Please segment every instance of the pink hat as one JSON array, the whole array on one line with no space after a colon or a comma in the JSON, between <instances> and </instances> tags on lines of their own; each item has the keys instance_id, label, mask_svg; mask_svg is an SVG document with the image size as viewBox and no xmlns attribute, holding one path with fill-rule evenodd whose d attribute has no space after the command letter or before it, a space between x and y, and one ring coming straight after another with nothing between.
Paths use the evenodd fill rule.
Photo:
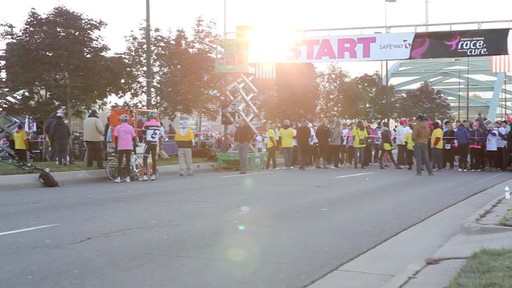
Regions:
<instances>
[{"instance_id":1,"label":"pink hat","mask_svg":"<svg viewBox=\"0 0 512 288\"><path fill-rule=\"evenodd\" d=\"M401 125L405 125L406 124L406 120L404 119L400 119L399 124Z\"/></svg>"},{"instance_id":2,"label":"pink hat","mask_svg":"<svg viewBox=\"0 0 512 288\"><path fill-rule=\"evenodd\" d=\"M433 122L434 121L428 120L426 124L429 126L432 126Z\"/></svg>"}]
</instances>

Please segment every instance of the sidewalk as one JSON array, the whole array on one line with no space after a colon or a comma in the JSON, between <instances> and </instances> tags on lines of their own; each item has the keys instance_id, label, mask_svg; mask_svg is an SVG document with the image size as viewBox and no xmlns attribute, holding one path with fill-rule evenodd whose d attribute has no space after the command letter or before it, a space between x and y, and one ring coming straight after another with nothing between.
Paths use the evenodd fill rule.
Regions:
<instances>
[{"instance_id":1,"label":"sidewalk","mask_svg":"<svg viewBox=\"0 0 512 288\"><path fill-rule=\"evenodd\" d=\"M491 249L512 248L512 227L507 227L498 225L501 218L507 214L512 208L512 200L502 197L498 197L463 224L459 233L453 237L433 255L431 260L435 261L439 261L439 264L431 265L423 265L417 275L404 275L396 279L399 283L404 282L407 284L402 286L393 284L384 287L404 287L409 288L432 287L444 287L448 285L450 280L454 277L470 255L485 248ZM408 281L403 280L406 276Z\"/></svg>"},{"instance_id":2,"label":"sidewalk","mask_svg":"<svg viewBox=\"0 0 512 288\"><path fill-rule=\"evenodd\" d=\"M431 288L446 287L465 263L466 259L472 254L484 248L512 248L512 227L497 226L500 220L512 207L512 199L505 199L503 190L505 186L512 187L512 180L495 186L441 212L401 233L332 272L308 287L313 288Z\"/></svg>"}]
</instances>

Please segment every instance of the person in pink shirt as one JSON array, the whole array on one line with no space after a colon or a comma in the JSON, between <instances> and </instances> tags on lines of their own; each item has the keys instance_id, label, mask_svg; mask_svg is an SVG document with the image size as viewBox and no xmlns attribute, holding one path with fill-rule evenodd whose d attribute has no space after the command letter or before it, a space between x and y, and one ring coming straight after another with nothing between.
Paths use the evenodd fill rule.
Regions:
<instances>
[{"instance_id":1,"label":"person in pink shirt","mask_svg":"<svg viewBox=\"0 0 512 288\"><path fill-rule=\"evenodd\" d=\"M118 183L122 182L121 179L123 163L123 158L125 158L126 163L129 168L130 163L131 153L134 148L134 143L136 143L136 135L135 131L133 127L127 123L130 116L124 114L119 117L122 123L115 128L113 135L116 137L115 140L117 155L117 173L118 177L113 182ZM124 181L130 182L129 171Z\"/></svg>"}]
</instances>

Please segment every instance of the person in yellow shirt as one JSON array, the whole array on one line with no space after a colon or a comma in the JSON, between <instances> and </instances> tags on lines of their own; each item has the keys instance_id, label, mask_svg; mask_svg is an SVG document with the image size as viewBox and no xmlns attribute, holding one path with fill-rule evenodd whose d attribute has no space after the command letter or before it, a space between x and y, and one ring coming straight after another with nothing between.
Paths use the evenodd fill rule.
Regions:
<instances>
[{"instance_id":1,"label":"person in yellow shirt","mask_svg":"<svg viewBox=\"0 0 512 288\"><path fill-rule=\"evenodd\" d=\"M359 158L359 162L361 165L361 169L365 169L364 162L365 156L364 158L364 153L366 145L366 140L364 140L368 137L368 133L362 121L363 120L358 120L355 127L354 127L352 131L354 152L354 168L357 169L358 158Z\"/></svg>"},{"instance_id":2,"label":"person in yellow shirt","mask_svg":"<svg viewBox=\"0 0 512 288\"><path fill-rule=\"evenodd\" d=\"M412 140L412 132L413 128L414 128L412 123L410 123L409 125L408 123L408 128L406 131L405 135L406 151L406 163L408 167L408 170L412 170L414 154L414 143Z\"/></svg>"},{"instance_id":3,"label":"person in yellow shirt","mask_svg":"<svg viewBox=\"0 0 512 288\"><path fill-rule=\"evenodd\" d=\"M272 165L273 169L277 169L276 160L276 149L277 147L275 129L275 124L269 121L267 122L266 122L265 126L267 130L266 137L267 142L266 143L267 158L266 165L266 169L270 169L270 162L272 162Z\"/></svg>"},{"instance_id":4,"label":"person in yellow shirt","mask_svg":"<svg viewBox=\"0 0 512 288\"><path fill-rule=\"evenodd\" d=\"M178 149L179 171L180 176L183 176L186 171L188 176L193 175L192 164L192 148L194 139L194 135L192 131L189 127L188 121L184 119L181 123L181 127L176 131L175 138L176 144Z\"/></svg>"},{"instance_id":5,"label":"person in yellow shirt","mask_svg":"<svg viewBox=\"0 0 512 288\"><path fill-rule=\"evenodd\" d=\"M26 162L27 162L27 151L29 146L28 141L27 133L26 132L23 128L23 124L18 124L17 129L14 133L14 143L15 145L14 150L17 157L19 161Z\"/></svg>"},{"instance_id":6,"label":"person in yellow shirt","mask_svg":"<svg viewBox=\"0 0 512 288\"><path fill-rule=\"evenodd\" d=\"M284 120L283 122L283 126L281 127L279 131L279 135L281 138L281 150L283 154L285 169L291 169L292 167L291 163L292 161L293 139L295 136L296 131L292 128L290 124L291 124L289 120Z\"/></svg>"},{"instance_id":7,"label":"person in yellow shirt","mask_svg":"<svg viewBox=\"0 0 512 288\"><path fill-rule=\"evenodd\" d=\"M399 166L398 166L395 160L392 152L393 148L393 144L388 122L382 122L383 129L381 135L381 152L379 160L380 164L380 169L385 169L383 162L383 157L387 154L392 163L395 165L396 169L403 169Z\"/></svg>"},{"instance_id":8,"label":"person in yellow shirt","mask_svg":"<svg viewBox=\"0 0 512 288\"><path fill-rule=\"evenodd\" d=\"M432 169L438 169L435 171L442 171L442 163L443 141L443 132L438 121L434 121L433 124L433 129L431 138L432 158Z\"/></svg>"}]
</instances>

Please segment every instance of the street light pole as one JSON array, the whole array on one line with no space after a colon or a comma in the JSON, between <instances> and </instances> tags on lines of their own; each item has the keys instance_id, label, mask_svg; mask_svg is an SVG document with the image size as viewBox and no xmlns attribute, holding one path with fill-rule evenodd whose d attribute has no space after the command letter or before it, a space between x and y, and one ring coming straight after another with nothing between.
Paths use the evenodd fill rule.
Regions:
<instances>
[{"instance_id":1,"label":"street light pole","mask_svg":"<svg viewBox=\"0 0 512 288\"><path fill-rule=\"evenodd\" d=\"M460 120L461 107L461 82L460 84L461 78L461 70L459 65L458 74L458 107L458 116L457 120ZM460 66L460 63L459 64Z\"/></svg>"},{"instance_id":2,"label":"street light pole","mask_svg":"<svg viewBox=\"0 0 512 288\"><path fill-rule=\"evenodd\" d=\"M147 88L146 95L146 108L151 110L152 102L152 88L153 74L151 60L152 56L151 45L151 35L150 12L150 0L146 0L146 28L145 32L146 44L146 90Z\"/></svg>"},{"instance_id":3,"label":"street light pole","mask_svg":"<svg viewBox=\"0 0 512 288\"><path fill-rule=\"evenodd\" d=\"M428 31L428 27L429 21L428 22L429 16L429 9L428 4L429 6L428 1L430 0L425 0L425 27L426 31Z\"/></svg>"},{"instance_id":4,"label":"street light pole","mask_svg":"<svg viewBox=\"0 0 512 288\"><path fill-rule=\"evenodd\" d=\"M386 58L385 63L385 91L386 106L387 114L387 121L389 124L391 116L389 89L389 82L388 65L388 61ZM385 0L385 8L384 13L385 19L385 33L389 33L388 23L387 18L387 3L390 2L396 2L396 0Z\"/></svg>"},{"instance_id":5,"label":"street light pole","mask_svg":"<svg viewBox=\"0 0 512 288\"><path fill-rule=\"evenodd\" d=\"M469 79L470 71L470 67L469 56L467 59L467 72L466 81L467 89L466 94L467 92L466 107L466 119L469 123L469 102L470 86L469 88L470 83Z\"/></svg>"},{"instance_id":6,"label":"street light pole","mask_svg":"<svg viewBox=\"0 0 512 288\"><path fill-rule=\"evenodd\" d=\"M227 16L226 17L227 5L226 0L224 0L223 4L223 25L224 41L227 37L226 38L227 33Z\"/></svg>"}]
</instances>

